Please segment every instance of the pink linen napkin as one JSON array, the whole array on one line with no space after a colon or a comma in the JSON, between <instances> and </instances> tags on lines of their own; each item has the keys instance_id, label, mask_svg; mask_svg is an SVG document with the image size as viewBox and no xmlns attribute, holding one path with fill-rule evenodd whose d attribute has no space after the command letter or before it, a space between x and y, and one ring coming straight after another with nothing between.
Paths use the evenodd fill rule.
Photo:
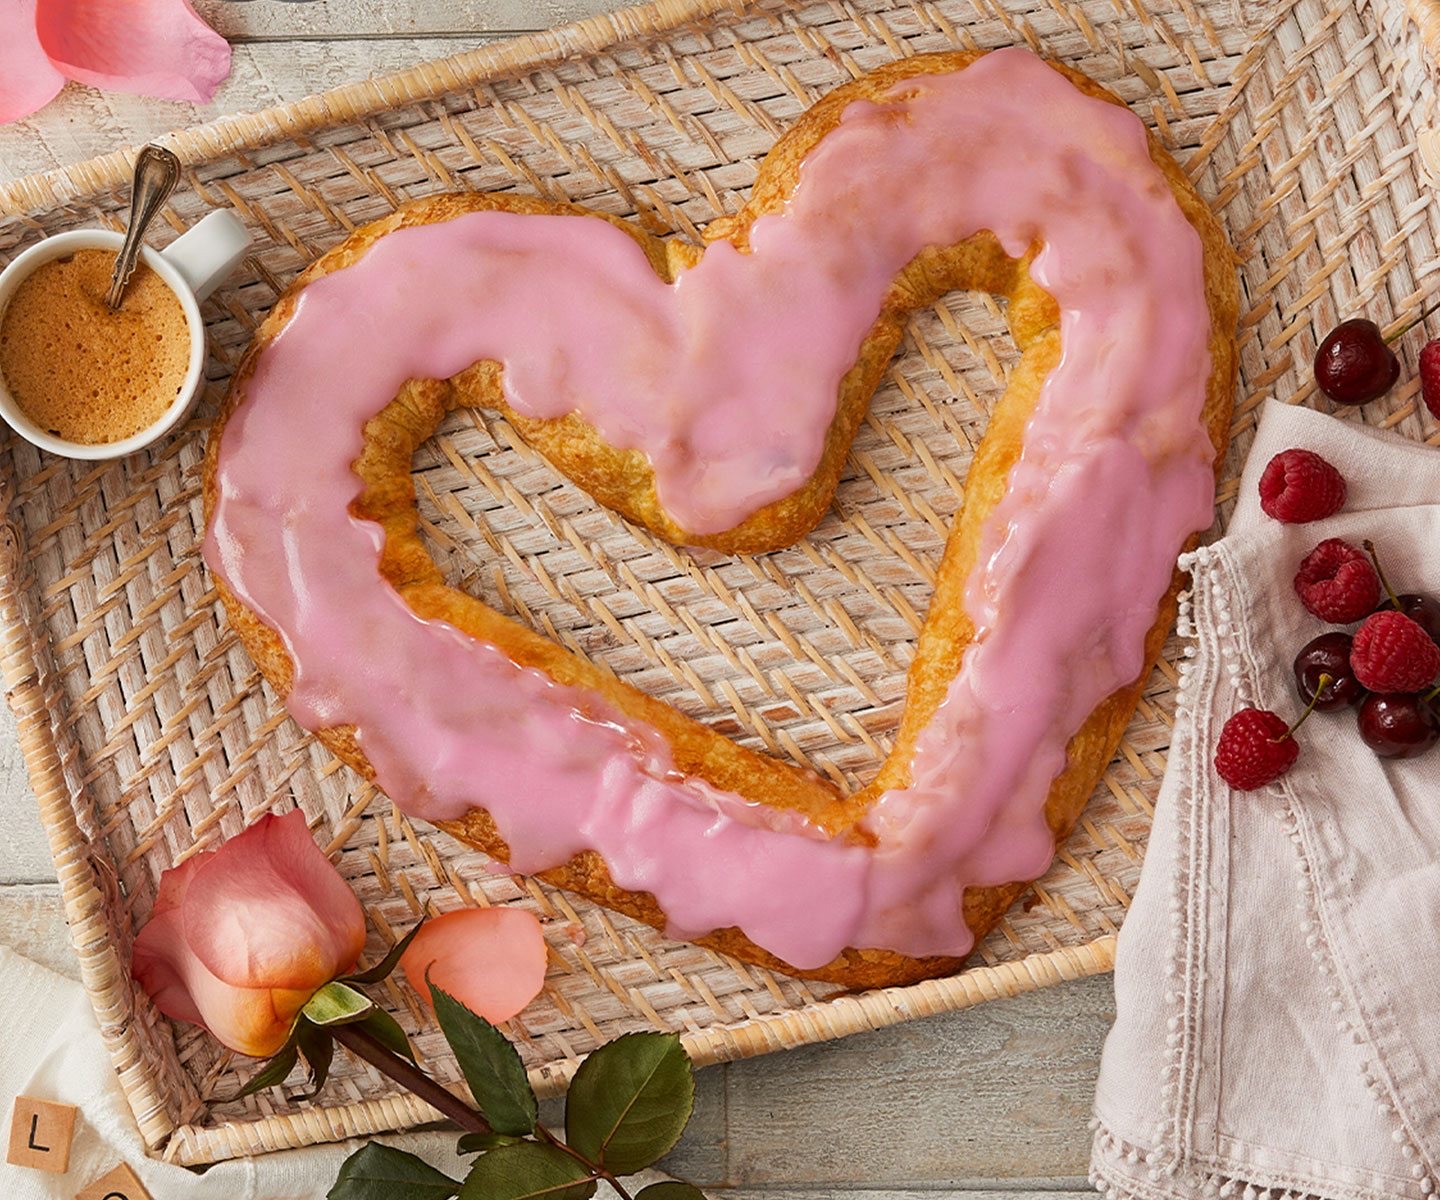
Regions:
<instances>
[{"instance_id":1,"label":"pink linen napkin","mask_svg":"<svg viewBox=\"0 0 1440 1200\"><path fill-rule=\"evenodd\" d=\"M1111 1200L1188 1200L1216 1196L1247 1200L1427 1198L1440 1180L1440 747L1412 761L1380 760L1360 740L1353 711L1315 714L1300 732L1300 762L1280 782L1257 792L1235 793L1214 773L1214 750L1223 722L1237 709L1251 703L1293 719L1301 710L1290 669L1296 651L1328 627L1302 607L1291 583L1300 559L1322 538L1372 539L1395 590L1440 594L1440 452L1311 410L1270 402L1263 415L1226 538L1182 560L1193 575L1180 632L1189 638L1169 762L1139 887L1119 940L1115 983L1118 1018L1105 1046L1097 1093L1092 1182ZM1325 521L1291 527L1270 519L1258 507L1257 479L1272 455L1295 445L1319 452L1348 477L1345 511Z\"/></svg>"}]
</instances>

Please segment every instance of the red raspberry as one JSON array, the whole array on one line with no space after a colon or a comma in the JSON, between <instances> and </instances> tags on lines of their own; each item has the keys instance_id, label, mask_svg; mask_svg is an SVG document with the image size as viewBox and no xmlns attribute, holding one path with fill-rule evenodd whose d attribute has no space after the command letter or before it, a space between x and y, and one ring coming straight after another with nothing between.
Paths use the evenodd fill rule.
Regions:
<instances>
[{"instance_id":1,"label":"red raspberry","mask_svg":"<svg viewBox=\"0 0 1440 1200\"><path fill-rule=\"evenodd\" d=\"M1368 617L1355 633L1351 653L1351 668L1361 684L1373 691L1387 693L1417 692L1428 688L1440 673L1440 649L1417 622L1396 610L1383 610Z\"/></svg>"},{"instance_id":2,"label":"red raspberry","mask_svg":"<svg viewBox=\"0 0 1440 1200\"><path fill-rule=\"evenodd\" d=\"M1272 782L1287 773L1299 758L1299 747L1286 721L1274 712L1253 708L1244 708L1232 715L1223 727L1217 746L1215 765L1220 777L1233 788L1243 791L1253 790Z\"/></svg>"},{"instance_id":3,"label":"red raspberry","mask_svg":"<svg viewBox=\"0 0 1440 1200\"><path fill-rule=\"evenodd\" d=\"M1344 624L1360 620L1375 609L1380 600L1381 586L1375 567L1361 550L1337 537L1320 542L1301 563L1294 581L1295 589L1306 609L1323 620L1338 624Z\"/></svg>"},{"instance_id":4,"label":"red raspberry","mask_svg":"<svg viewBox=\"0 0 1440 1200\"><path fill-rule=\"evenodd\" d=\"M1293 448L1277 453L1267 465L1259 481L1260 505L1266 514L1284 523L1305 523L1331 516L1344 506L1347 491L1345 479L1335 467L1319 455L1305 449Z\"/></svg>"},{"instance_id":5,"label":"red raspberry","mask_svg":"<svg viewBox=\"0 0 1440 1200\"><path fill-rule=\"evenodd\" d=\"M1440 338L1426 343L1419 353L1419 371L1423 401L1433 416L1440 420Z\"/></svg>"}]
</instances>

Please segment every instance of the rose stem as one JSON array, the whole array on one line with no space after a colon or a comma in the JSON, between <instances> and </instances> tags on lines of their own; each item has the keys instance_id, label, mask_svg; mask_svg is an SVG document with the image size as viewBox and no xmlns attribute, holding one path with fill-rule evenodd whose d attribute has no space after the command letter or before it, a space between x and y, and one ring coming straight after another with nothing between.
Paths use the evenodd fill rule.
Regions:
<instances>
[{"instance_id":1,"label":"rose stem","mask_svg":"<svg viewBox=\"0 0 1440 1200\"><path fill-rule=\"evenodd\" d=\"M353 1053L438 1110L468 1133L490 1133L492 1127L460 1099L410 1062L392 1051L355 1023L328 1027L334 1038ZM623 1200L631 1200L630 1195L614 1175L597 1168L581 1155L571 1149L543 1126L537 1124L536 1135L581 1163L598 1178L606 1180Z\"/></svg>"},{"instance_id":2,"label":"rose stem","mask_svg":"<svg viewBox=\"0 0 1440 1200\"><path fill-rule=\"evenodd\" d=\"M535 1135L555 1148L573 1158L588 1170L594 1172L597 1178L606 1180L622 1200L634 1200L615 1175L598 1167L581 1154L573 1149L544 1126L536 1124Z\"/></svg>"},{"instance_id":3,"label":"rose stem","mask_svg":"<svg viewBox=\"0 0 1440 1200\"><path fill-rule=\"evenodd\" d=\"M463 1101L406 1059L394 1053L366 1031L353 1024L330 1026L328 1032L350 1051L438 1110L467 1133L490 1133L492 1127Z\"/></svg>"}]
</instances>

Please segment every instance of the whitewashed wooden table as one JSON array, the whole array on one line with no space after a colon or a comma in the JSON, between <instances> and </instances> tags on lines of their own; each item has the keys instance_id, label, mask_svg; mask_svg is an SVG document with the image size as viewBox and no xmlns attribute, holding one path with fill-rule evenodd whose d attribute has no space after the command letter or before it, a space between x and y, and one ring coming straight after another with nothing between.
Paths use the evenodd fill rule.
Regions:
<instances>
[{"instance_id":1,"label":"whitewashed wooden table","mask_svg":"<svg viewBox=\"0 0 1440 1200\"><path fill-rule=\"evenodd\" d=\"M1114 1014L1110 978L1104 976L837 1043L710 1069L701 1075L696 1117L669 1166L716 1196L736 1200L909 1200L950 1195L975 1200L1064 1200L1085 1190L1089 1115L1101 1043ZM554 24L615 6L610 0L194 0L196 9L235 46L233 73L210 106L196 106L99 93L73 85L30 121L0 128L0 181L69 163L224 114L290 101L326 87L469 48L480 41ZM56 884L7 709L0 725L0 941L72 977L74 970Z\"/></svg>"}]
</instances>

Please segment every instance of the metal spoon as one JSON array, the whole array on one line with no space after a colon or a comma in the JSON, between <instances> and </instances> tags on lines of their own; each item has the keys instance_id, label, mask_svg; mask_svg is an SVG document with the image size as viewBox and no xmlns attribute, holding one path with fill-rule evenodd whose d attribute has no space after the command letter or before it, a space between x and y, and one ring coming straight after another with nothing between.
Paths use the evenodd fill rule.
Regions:
<instances>
[{"instance_id":1,"label":"metal spoon","mask_svg":"<svg viewBox=\"0 0 1440 1200\"><path fill-rule=\"evenodd\" d=\"M136 267L146 231L177 185L180 174L180 162L172 152L157 145L147 145L141 150L136 162L133 179L130 220L125 239L114 266L106 302L111 311L119 309L128 282Z\"/></svg>"}]
</instances>

